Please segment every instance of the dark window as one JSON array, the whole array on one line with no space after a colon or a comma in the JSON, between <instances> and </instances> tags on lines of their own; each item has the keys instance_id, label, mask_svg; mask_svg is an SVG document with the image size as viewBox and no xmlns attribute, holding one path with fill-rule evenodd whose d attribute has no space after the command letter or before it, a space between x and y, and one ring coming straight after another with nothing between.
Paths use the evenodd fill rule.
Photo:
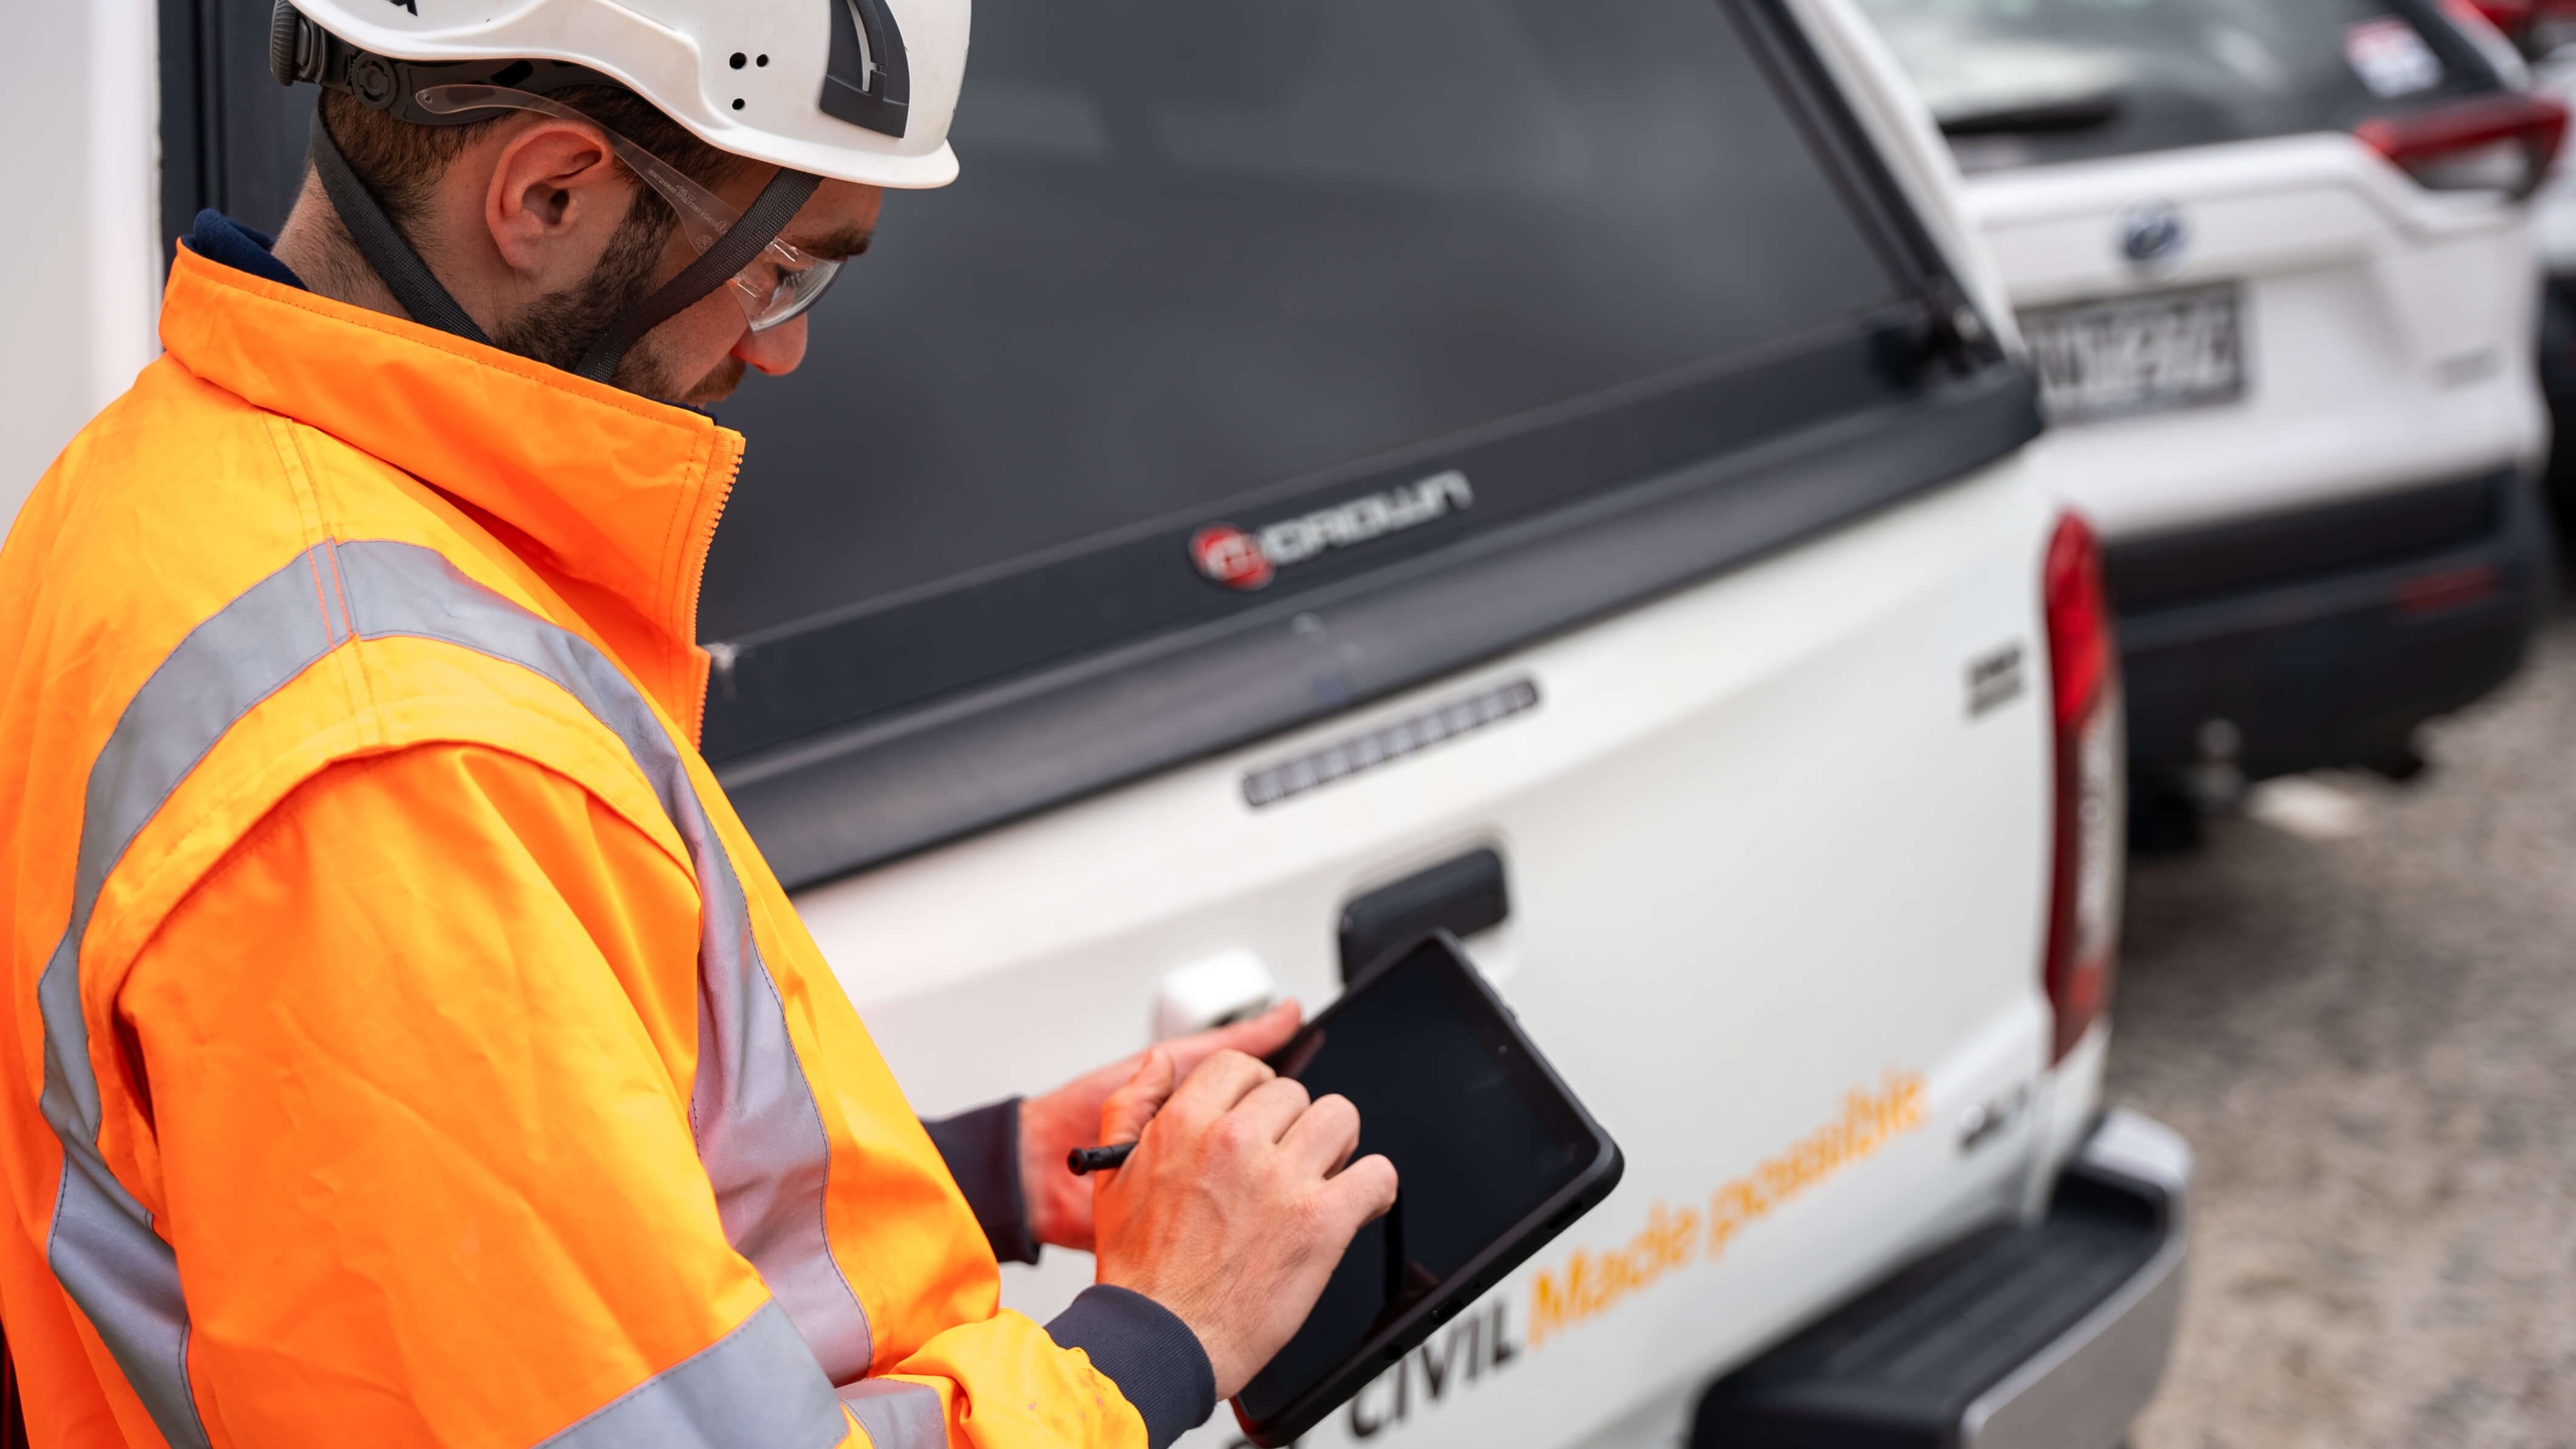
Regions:
<instances>
[{"instance_id":1,"label":"dark window","mask_svg":"<svg viewBox=\"0 0 2576 1449\"><path fill-rule=\"evenodd\" d=\"M1977 171L2348 128L2376 113L2495 85L2495 71L2454 29L2409 0L1862 0L1948 131L1964 167Z\"/></svg>"},{"instance_id":2,"label":"dark window","mask_svg":"<svg viewBox=\"0 0 2576 1449\"><path fill-rule=\"evenodd\" d=\"M284 220L302 182L309 121L319 94L313 86L280 87L267 69L272 0L159 0L163 170L160 195L165 246L187 231L197 210L211 206L272 235Z\"/></svg>"},{"instance_id":3,"label":"dark window","mask_svg":"<svg viewBox=\"0 0 2576 1449\"><path fill-rule=\"evenodd\" d=\"M782 385L751 384L720 415L752 442L706 589L705 634L742 647L741 678L712 711L709 751L720 757L926 700L997 676L1213 617L1644 476L1714 441L1673 436L1662 453L1609 440L1657 398L1705 390L1729 360L1842 336L1905 293L1724 9L1703 0L986 0L954 138L965 172L950 191L889 198L878 246L816 318L806 369ZM1233 593L1194 573L1185 539L1203 524L1262 525L1440 473L1500 437L1565 440L1558 471L1523 488L1490 466L1468 469L1475 505L1429 526L1288 568L1259 597ZM1859 399L1825 388L1811 402L1837 412ZM1725 409L1723 385L1693 406Z\"/></svg>"},{"instance_id":4,"label":"dark window","mask_svg":"<svg viewBox=\"0 0 2576 1449\"><path fill-rule=\"evenodd\" d=\"M1898 293L1716 5L1700 0L985 0L954 140L965 170L949 191L889 198L878 245L817 318L806 371L783 386L752 385L721 413L753 441L707 600L709 637L744 635L1149 525L1213 521L1332 470L1847 320Z\"/></svg>"}]
</instances>

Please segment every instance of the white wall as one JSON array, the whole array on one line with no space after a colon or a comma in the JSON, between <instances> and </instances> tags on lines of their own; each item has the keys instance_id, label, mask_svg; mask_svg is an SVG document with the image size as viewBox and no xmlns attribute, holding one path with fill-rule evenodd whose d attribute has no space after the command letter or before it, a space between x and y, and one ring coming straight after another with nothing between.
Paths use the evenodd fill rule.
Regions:
<instances>
[{"instance_id":1,"label":"white wall","mask_svg":"<svg viewBox=\"0 0 2576 1449\"><path fill-rule=\"evenodd\" d=\"M154 332L159 297L157 48L153 0L92 0L44 4L7 0L13 73L0 90L0 193L10 204L0 223L0 522L10 517L64 443L158 353Z\"/></svg>"}]
</instances>

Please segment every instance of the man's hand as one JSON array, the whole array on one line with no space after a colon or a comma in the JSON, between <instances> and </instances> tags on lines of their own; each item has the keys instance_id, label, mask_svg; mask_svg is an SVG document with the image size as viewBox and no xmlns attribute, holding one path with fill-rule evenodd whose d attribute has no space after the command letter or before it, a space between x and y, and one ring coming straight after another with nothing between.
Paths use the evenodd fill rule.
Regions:
<instances>
[{"instance_id":1,"label":"man's hand","mask_svg":"<svg viewBox=\"0 0 2576 1449\"><path fill-rule=\"evenodd\" d=\"M1189 1325L1209 1357L1219 1399L1233 1397L1286 1343L1306 1318L1357 1231L1394 1204L1398 1180L1391 1162L1378 1155L1344 1166L1359 1139L1359 1112L1339 1095L1310 1102L1305 1088L1239 1051L1209 1055L1179 1087L1172 1053L1159 1047L1103 1108L1102 1139L1141 1143L1121 1169L1093 1175L1099 1282L1142 1293Z\"/></svg>"},{"instance_id":2,"label":"man's hand","mask_svg":"<svg viewBox=\"0 0 2576 1449\"><path fill-rule=\"evenodd\" d=\"M1148 1056L1143 1052L1086 1075L1045 1096L1023 1100L1020 1111L1020 1164L1030 1233L1040 1244L1085 1251L1094 1247L1093 1183L1066 1170L1066 1159L1073 1149L1101 1145L1102 1110L1112 1094L1135 1078ZM1248 1021L1163 1043L1157 1049L1168 1055L1179 1079L1186 1079L1206 1057L1224 1049L1267 1058L1293 1037L1303 1021L1300 1007L1292 1000Z\"/></svg>"}]
</instances>

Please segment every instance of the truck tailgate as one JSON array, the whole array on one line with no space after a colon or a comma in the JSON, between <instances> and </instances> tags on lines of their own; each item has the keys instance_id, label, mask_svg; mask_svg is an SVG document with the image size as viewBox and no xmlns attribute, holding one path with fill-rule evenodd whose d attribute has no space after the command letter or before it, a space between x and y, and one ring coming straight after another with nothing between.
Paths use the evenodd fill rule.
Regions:
<instances>
[{"instance_id":1,"label":"truck tailgate","mask_svg":"<svg viewBox=\"0 0 2576 1449\"><path fill-rule=\"evenodd\" d=\"M2047 870L2047 687L2035 581L2047 517L2010 462L1746 570L1370 708L801 896L800 906L919 1109L932 1115L1052 1083L1139 1047L1204 984L1260 972L1313 1006L1338 989L1337 927L1354 897L1482 848L1504 862L1509 915L1467 943L1481 966L1628 1154L1628 1176L1615 1197L1308 1440L1404 1433L1425 1443L1566 1443L1643 1412L1681 1417L1693 1387L1909 1255L2021 1199L2049 1026L2038 975ZM1056 1252L1037 1270L1008 1270L1005 1301L1042 1319L1090 1280L1088 1258ZM1228 1442L1222 1422L1191 1442Z\"/></svg>"}]
</instances>

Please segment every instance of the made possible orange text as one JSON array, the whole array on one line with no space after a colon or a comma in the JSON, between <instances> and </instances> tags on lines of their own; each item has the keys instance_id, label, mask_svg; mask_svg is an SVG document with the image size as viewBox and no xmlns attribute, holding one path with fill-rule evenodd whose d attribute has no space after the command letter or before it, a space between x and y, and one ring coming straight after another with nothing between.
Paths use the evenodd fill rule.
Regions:
<instances>
[{"instance_id":1,"label":"made possible orange text","mask_svg":"<svg viewBox=\"0 0 2576 1449\"><path fill-rule=\"evenodd\" d=\"M1529 1342L1534 1348L1556 1332L1600 1314L1667 1274L1698 1260L1719 1258L1738 1232L1852 1164L1872 1156L1892 1138L1921 1128L1925 1119L1921 1074L1890 1070L1876 1092L1856 1090L1846 1093L1838 1119L1709 1194L1705 1210L1652 1203L1644 1229L1622 1249L1574 1252L1560 1269L1540 1272L1533 1281Z\"/></svg>"}]
</instances>

